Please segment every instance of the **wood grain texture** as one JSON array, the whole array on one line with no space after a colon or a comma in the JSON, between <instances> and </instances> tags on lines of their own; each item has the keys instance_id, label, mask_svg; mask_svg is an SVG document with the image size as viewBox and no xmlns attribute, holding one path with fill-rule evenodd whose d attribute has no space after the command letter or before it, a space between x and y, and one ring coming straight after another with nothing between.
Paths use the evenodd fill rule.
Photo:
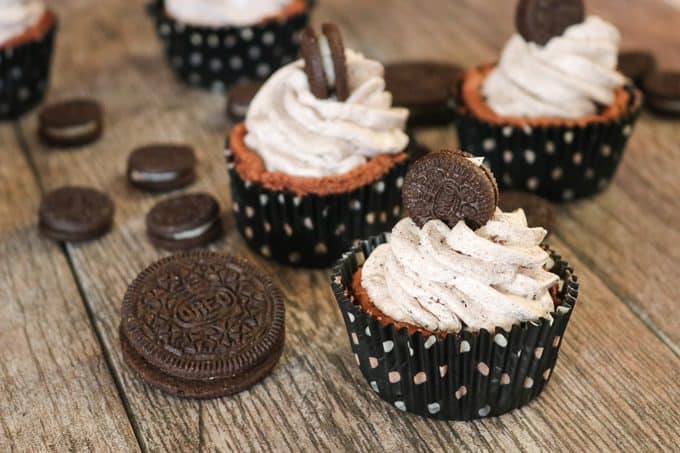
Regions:
<instances>
[{"instance_id":1,"label":"wood grain texture","mask_svg":"<svg viewBox=\"0 0 680 453\"><path fill-rule=\"evenodd\" d=\"M41 191L21 151L12 125L2 125L0 129L0 151L2 162L0 166L0 299L0 429L0 452L53 451L135 451L138 445L80 296L66 258L59 246L39 237L35 225Z\"/></svg>"},{"instance_id":2,"label":"wood grain texture","mask_svg":"<svg viewBox=\"0 0 680 453\"><path fill-rule=\"evenodd\" d=\"M124 179L125 158L133 147L153 141L187 141L197 148L199 181L188 190L206 190L217 196L224 208L231 206L222 148L227 125L222 97L182 88L166 67L149 21L142 13L142 2L101 1L98 9L81 0L65 0L56 5L63 20L51 99L81 94L94 95L106 105L106 131L101 142L74 152L50 152L35 140L35 114L20 123L42 182L50 189L66 183L88 184L112 193L117 207L115 230L100 241L67 248L94 319L94 325L110 357L116 378L121 382L143 448L149 451L282 450L465 450L671 450L678 440L680 358L672 350L676 322L670 314L674 301L663 276L678 277L667 267L678 251L661 243L676 239L677 212L653 212L658 199L677 204L672 191L673 178L663 168L677 168L677 135L672 124L644 117L613 187L606 195L561 209L553 245L576 267L583 286L582 302L575 312L552 383L540 399L521 410L499 418L470 423L437 422L403 414L381 401L364 382L352 358L341 318L329 290L325 272L293 271L268 262L249 252L235 230L231 214L225 214L226 238L211 248L245 256L275 277L287 296L287 339L284 355L272 375L261 384L234 397L201 402L171 398L140 382L122 361L118 340L119 308L128 283L149 263L163 255L146 241L143 216L158 198L129 188ZM332 19L340 23L350 46L382 60L410 57L448 59L470 65L494 59L512 30L511 2L385 0L380 2L323 1L314 18L318 22ZM614 19L628 41L646 43L673 62L679 49L670 49L678 13L656 0L632 1L630 10L670 25L645 33L646 25L634 23L616 0L591 1L592 9ZM432 147L456 145L450 130L433 130L419 134ZM665 332L665 345L649 327ZM652 145L656 159L648 159Z\"/></svg>"}]
</instances>

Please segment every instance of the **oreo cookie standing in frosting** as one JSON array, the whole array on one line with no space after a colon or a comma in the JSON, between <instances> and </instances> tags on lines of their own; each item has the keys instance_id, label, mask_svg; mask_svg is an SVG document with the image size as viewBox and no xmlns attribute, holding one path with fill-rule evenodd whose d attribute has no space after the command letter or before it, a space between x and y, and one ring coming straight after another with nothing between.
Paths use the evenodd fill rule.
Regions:
<instances>
[{"instance_id":1,"label":"oreo cookie standing in frosting","mask_svg":"<svg viewBox=\"0 0 680 453\"><path fill-rule=\"evenodd\" d=\"M103 115L101 105L96 101L88 99L75 99L46 106L39 114L39 137L47 144L53 146L72 147L83 146L98 140L102 133L103 127Z\"/></svg>"},{"instance_id":2,"label":"oreo cookie standing in frosting","mask_svg":"<svg viewBox=\"0 0 680 453\"><path fill-rule=\"evenodd\" d=\"M87 187L67 186L55 190L44 196L39 211L39 230L45 237L60 241L84 241L94 239L103 235L110 230L113 221L114 211L114 206L108 195Z\"/></svg>"},{"instance_id":3,"label":"oreo cookie standing in frosting","mask_svg":"<svg viewBox=\"0 0 680 453\"><path fill-rule=\"evenodd\" d=\"M185 250L203 246L219 238L222 234L222 224L220 214L220 208L218 202L210 195L202 193L181 195L164 200L155 205L147 215L146 220L147 232L151 241L155 246L170 250Z\"/></svg>"},{"instance_id":4,"label":"oreo cookie standing in frosting","mask_svg":"<svg viewBox=\"0 0 680 453\"><path fill-rule=\"evenodd\" d=\"M562 35L569 26L583 22L585 18L585 8L583 0L520 0L516 12L516 27L521 36L527 41L542 45L546 45L551 38Z\"/></svg>"},{"instance_id":5,"label":"oreo cookie standing in frosting","mask_svg":"<svg viewBox=\"0 0 680 453\"><path fill-rule=\"evenodd\" d=\"M311 92L319 99L327 99L334 93L338 101L343 102L350 96L349 81L345 56L345 50L341 34L338 27L331 23L324 23L322 27L323 36L318 37L312 28L308 27L304 32L301 39L301 52L305 64L304 68L309 82Z\"/></svg>"},{"instance_id":6,"label":"oreo cookie standing in frosting","mask_svg":"<svg viewBox=\"0 0 680 453\"><path fill-rule=\"evenodd\" d=\"M143 380L167 392L181 397L208 398L230 395L250 387L265 377L277 363L283 350L285 335L285 317L284 296L268 275L241 259L204 251L179 254L165 258L153 264L141 273L128 288L122 306L120 337L124 360Z\"/></svg>"},{"instance_id":7,"label":"oreo cookie standing in frosting","mask_svg":"<svg viewBox=\"0 0 680 453\"><path fill-rule=\"evenodd\" d=\"M499 194L494 177L481 163L480 158L474 158L470 154L458 151L443 150L426 155L416 160L407 172L402 191L403 203L409 215L420 228L430 220L439 219L452 228L462 219L474 230L487 223L492 217L498 204Z\"/></svg>"},{"instance_id":8,"label":"oreo cookie standing in frosting","mask_svg":"<svg viewBox=\"0 0 680 453\"><path fill-rule=\"evenodd\" d=\"M195 167L196 161L193 149L188 145L158 144L139 147L131 153L128 159L127 170L127 176L130 184L139 188L152 191L163 191L179 189L193 183L195 179Z\"/></svg>"}]
</instances>

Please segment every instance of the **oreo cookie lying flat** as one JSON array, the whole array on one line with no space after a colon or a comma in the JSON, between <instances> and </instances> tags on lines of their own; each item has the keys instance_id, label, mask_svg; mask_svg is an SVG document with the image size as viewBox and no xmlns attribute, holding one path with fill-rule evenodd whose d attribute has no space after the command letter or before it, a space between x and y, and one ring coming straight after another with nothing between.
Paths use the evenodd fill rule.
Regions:
<instances>
[{"instance_id":1,"label":"oreo cookie lying flat","mask_svg":"<svg viewBox=\"0 0 680 453\"><path fill-rule=\"evenodd\" d=\"M255 96L264 83L263 81L249 81L237 84L233 86L228 90L227 99L227 116L233 121L237 123L243 121L246 117L250 105Z\"/></svg>"},{"instance_id":2,"label":"oreo cookie lying flat","mask_svg":"<svg viewBox=\"0 0 680 453\"><path fill-rule=\"evenodd\" d=\"M517 191L507 191L500 194L499 208L505 212L510 212L522 208L526 215L529 227L542 227L550 232L553 230L555 222L555 213L553 207L550 202L536 195L530 193Z\"/></svg>"},{"instance_id":3,"label":"oreo cookie lying flat","mask_svg":"<svg viewBox=\"0 0 680 453\"><path fill-rule=\"evenodd\" d=\"M482 165L481 158L474 158L470 154L458 151L443 150L425 155L414 162L407 172L402 191L404 208L417 225L421 227L430 220L439 219L452 228L463 219L471 228L476 229L487 223L494 215L499 196L498 189L493 175Z\"/></svg>"},{"instance_id":4,"label":"oreo cookie lying flat","mask_svg":"<svg viewBox=\"0 0 680 453\"><path fill-rule=\"evenodd\" d=\"M561 36L568 27L585 21L585 8L583 0L520 0L516 10L516 27L521 36L527 41L543 45L547 44L551 38Z\"/></svg>"},{"instance_id":5,"label":"oreo cookie lying flat","mask_svg":"<svg viewBox=\"0 0 680 453\"><path fill-rule=\"evenodd\" d=\"M223 232L219 205L213 196L203 193L181 195L164 200L155 205L148 213L146 219L147 233L152 243L157 247L172 250L187 250L205 245L219 238Z\"/></svg>"},{"instance_id":6,"label":"oreo cookie lying flat","mask_svg":"<svg viewBox=\"0 0 680 453\"><path fill-rule=\"evenodd\" d=\"M285 335L285 311L283 294L267 275L243 260L216 253L204 251L174 255L154 263L140 274L129 287L124 297L120 330L120 341L125 362L146 382L174 395L195 398L209 398L230 395L250 387L265 377L277 363L282 353Z\"/></svg>"},{"instance_id":7,"label":"oreo cookie lying flat","mask_svg":"<svg viewBox=\"0 0 680 453\"><path fill-rule=\"evenodd\" d=\"M87 145L99 139L103 129L103 115L101 106L97 101L86 99L75 99L45 106L39 114L39 135L43 142L52 146L71 147Z\"/></svg>"},{"instance_id":8,"label":"oreo cookie lying flat","mask_svg":"<svg viewBox=\"0 0 680 453\"><path fill-rule=\"evenodd\" d=\"M463 72L462 68L455 64L424 61L411 61L388 64L385 68L386 89L393 95L393 106L409 108L409 126L431 126L444 125L452 122L454 118L454 110L448 105L454 94L454 89Z\"/></svg>"},{"instance_id":9,"label":"oreo cookie lying flat","mask_svg":"<svg viewBox=\"0 0 680 453\"><path fill-rule=\"evenodd\" d=\"M344 46L341 33L336 25L331 23L326 23L322 25L323 36L319 37L310 26L302 33L300 48L305 65L304 69L307 76L311 91L318 99L327 99L334 93L338 101L343 102L349 97L350 93Z\"/></svg>"},{"instance_id":10,"label":"oreo cookie lying flat","mask_svg":"<svg viewBox=\"0 0 680 453\"><path fill-rule=\"evenodd\" d=\"M649 107L658 112L664 114L678 116L680 115L680 72L664 71L654 73L644 79L643 88L646 95L646 102Z\"/></svg>"},{"instance_id":11,"label":"oreo cookie lying flat","mask_svg":"<svg viewBox=\"0 0 680 453\"><path fill-rule=\"evenodd\" d=\"M105 194L91 188L72 186L67 186L55 190L45 195L39 209L39 230L45 237L60 241L84 241L94 239L103 235L110 230L113 221L114 211L114 206L110 198Z\"/></svg>"},{"instance_id":12,"label":"oreo cookie lying flat","mask_svg":"<svg viewBox=\"0 0 680 453\"><path fill-rule=\"evenodd\" d=\"M156 144L138 148L129 155L127 166L127 174L128 180L132 185L142 189L154 191L164 191L182 188L194 182L196 159L192 148L186 145Z\"/></svg>"},{"instance_id":13,"label":"oreo cookie lying flat","mask_svg":"<svg viewBox=\"0 0 680 453\"><path fill-rule=\"evenodd\" d=\"M656 69L656 60L654 56L650 51L640 50L633 50L621 52L618 57L618 70L627 77L639 86L641 85L647 75L651 74Z\"/></svg>"}]
</instances>

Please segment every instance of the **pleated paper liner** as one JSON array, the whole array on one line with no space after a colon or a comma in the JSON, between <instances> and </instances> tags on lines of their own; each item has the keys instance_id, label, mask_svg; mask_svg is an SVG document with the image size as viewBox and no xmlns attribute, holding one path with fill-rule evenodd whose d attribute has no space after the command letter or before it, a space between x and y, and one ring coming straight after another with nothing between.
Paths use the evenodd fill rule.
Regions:
<instances>
[{"instance_id":1,"label":"pleated paper liner","mask_svg":"<svg viewBox=\"0 0 680 453\"><path fill-rule=\"evenodd\" d=\"M191 25L182 23L169 16L165 11L164 0L155 0L146 7L154 21L158 35L163 43L168 61L178 77L187 84L220 92L237 82L248 80L262 80L270 76L275 70L297 58L299 47L299 32L307 26L312 3L308 2L304 12L290 16L284 19L270 20L249 26L228 26L216 28Z\"/></svg>"},{"instance_id":2,"label":"pleated paper liner","mask_svg":"<svg viewBox=\"0 0 680 453\"><path fill-rule=\"evenodd\" d=\"M478 333L464 332L443 337L425 336L419 332L409 335L406 327L398 330L391 324L386 326L353 303L352 277L375 247L389 240L387 235L383 234L357 245L340 260L331 277L332 288L346 324L351 347L362 373L375 393L398 409L429 417L450 420L468 420L499 415L525 405L540 394L553 373L565 330L578 296L578 280L564 260L551 251L552 271L560 275L563 281L558 293L559 304L552 316L553 320L542 319L535 322L518 323L509 331L498 328L493 332L483 330Z\"/></svg>"},{"instance_id":3,"label":"pleated paper liner","mask_svg":"<svg viewBox=\"0 0 680 453\"><path fill-rule=\"evenodd\" d=\"M53 25L41 38L17 46L0 49L0 120L9 120L17 118L40 104L44 98L48 85L53 45L58 27L56 17Z\"/></svg>"},{"instance_id":4,"label":"pleated paper liner","mask_svg":"<svg viewBox=\"0 0 680 453\"><path fill-rule=\"evenodd\" d=\"M605 122L592 122L583 126L559 126L523 127L507 124L492 124L475 116L459 102L457 117L457 127L461 148L476 155L484 156L502 189L526 190L554 201L567 201L593 195L605 189L614 176L635 123L641 110L642 93L630 85L627 89L630 96L629 108L620 116Z\"/></svg>"},{"instance_id":5,"label":"pleated paper liner","mask_svg":"<svg viewBox=\"0 0 680 453\"><path fill-rule=\"evenodd\" d=\"M312 195L300 196L284 191L273 191L259 184L243 180L234 167L234 157L227 144L225 155L228 165L234 215L237 227L247 244L255 251L282 264L298 267L317 268L329 267L359 239L372 236L391 229L401 217L401 189L407 167L414 158L426 151L412 140L407 151L409 158L397 164L379 179L349 192L324 196Z\"/></svg>"}]
</instances>

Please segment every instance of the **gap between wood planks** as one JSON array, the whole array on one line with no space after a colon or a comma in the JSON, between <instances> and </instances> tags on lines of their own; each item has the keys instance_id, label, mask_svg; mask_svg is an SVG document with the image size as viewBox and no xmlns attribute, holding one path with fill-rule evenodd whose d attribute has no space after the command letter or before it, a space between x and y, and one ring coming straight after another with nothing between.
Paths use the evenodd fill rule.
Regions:
<instances>
[{"instance_id":1,"label":"gap between wood planks","mask_svg":"<svg viewBox=\"0 0 680 453\"><path fill-rule=\"evenodd\" d=\"M148 451L142 439L140 430L132 411L127 396L124 391L118 375L114 371L113 363L110 354L105 345L95 322L95 316L87 302L87 297L82 285L79 275L75 268L72 258L68 250L68 245L62 242L59 247L64 255L70 271L76 284L77 290L100 349L104 358L107 369L115 384L117 394L122 404L140 450L145 453ZM44 196L45 192L45 187L32 154L30 153L28 145L26 141L23 129L19 121L14 122L14 130L16 139L22 154L28 165L41 194Z\"/></svg>"}]
</instances>

